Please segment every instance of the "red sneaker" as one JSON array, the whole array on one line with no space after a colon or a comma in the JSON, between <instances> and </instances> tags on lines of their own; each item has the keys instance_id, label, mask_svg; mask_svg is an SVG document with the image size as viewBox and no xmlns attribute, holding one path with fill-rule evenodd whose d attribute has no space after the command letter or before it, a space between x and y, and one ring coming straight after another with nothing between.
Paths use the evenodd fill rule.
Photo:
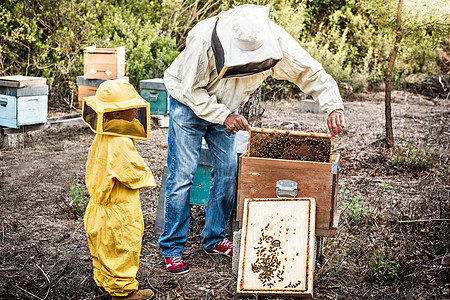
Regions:
<instances>
[{"instance_id":1,"label":"red sneaker","mask_svg":"<svg viewBox=\"0 0 450 300\"><path fill-rule=\"evenodd\" d=\"M211 254L220 254L225 255L229 257L232 257L233 253L233 244L226 238L225 238L217 244L216 245L213 249L204 249L206 253Z\"/></svg>"},{"instance_id":2,"label":"red sneaker","mask_svg":"<svg viewBox=\"0 0 450 300\"><path fill-rule=\"evenodd\" d=\"M165 261L167 270L171 273L176 274L183 274L189 272L189 268L186 264L183 258L181 256L179 257L165 257Z\"/></svg>"}]
</instances>

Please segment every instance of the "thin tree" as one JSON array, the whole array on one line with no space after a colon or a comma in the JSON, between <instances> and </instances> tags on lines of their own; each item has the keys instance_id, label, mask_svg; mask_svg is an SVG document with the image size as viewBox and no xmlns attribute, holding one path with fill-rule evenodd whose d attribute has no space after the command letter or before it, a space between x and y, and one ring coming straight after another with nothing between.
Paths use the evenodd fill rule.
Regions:
<instances>
[{"instance_id":1,"label":"thin tree","mask_svg":"<svg viewBox=\"0 0 450 300\"><path fill-rule=\"evenodd\" d=\"M401 20L402 14L403 0L399 0L398 5L397 11L396 28L396 36L394 44L390 57L389 64L386 71L385 78L385 123L386 143L388 147L393 147L394 143L394 138L392 120L391 96L392 82L392 72L394 67L395 61L399 48L399 46L403 37Z\"/></svg>"},{"instance_id":2,"label":"thin tree","mask_svg":"<svg viewBox=\"0 0 450 300\"><path fill-rule=\"evenodd\" d=\"M411 44L415 39L418 43L418 40L425 29L428 35L434 36L432 39L437 48L447 34L443 33L448 29L450 22L450 0L366 0L361 3L368 8L368 12L373 18L379 32L386 34L387 37L394 35L392 49L387 56L385 61L386 65L385 74L385 132L386 136L385 140L388 147L394 147L394 138L392 112L392 105L391 93L393 85L393 77L395 78L396 57L401 53L401 45L404 48ZM392 10L394 12L397 5L396 18L393 18Z\"/></svg>"}]
</instances>

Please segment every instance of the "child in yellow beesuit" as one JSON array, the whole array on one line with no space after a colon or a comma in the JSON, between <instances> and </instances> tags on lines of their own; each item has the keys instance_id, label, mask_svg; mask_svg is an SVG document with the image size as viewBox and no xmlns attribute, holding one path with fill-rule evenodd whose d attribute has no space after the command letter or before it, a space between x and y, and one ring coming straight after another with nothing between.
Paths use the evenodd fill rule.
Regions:
<instances>
[{"instance_id":1,"label":"child in yellow beesuit","mask_svg":"<svg viewBox=\"0 0 450 300\"><path fill-rule=\"evenodd\" d=\"M139 290L136 276L139 266L139 257L141 249L144 226L139 194L139 189L146 187L155 187L155 182L151 171L137 151L134 137L146 139L150 137L145 130L150 125L135 118L138 109L149 110L148 103L143 100L131 85L124 81L112 80L102 83L99 87L95 96L84 99L84 106L89 106L96 114L96 120L102 120L101 124L96 124L96 135L89 152L86 167L86 185L90 195L90 200L84 216L84 222L90 250L92 256L94 272L94 279L97 285L103 288L115 299L151 299L154 293L150 289Z\"/></svg>"}]
</instances>

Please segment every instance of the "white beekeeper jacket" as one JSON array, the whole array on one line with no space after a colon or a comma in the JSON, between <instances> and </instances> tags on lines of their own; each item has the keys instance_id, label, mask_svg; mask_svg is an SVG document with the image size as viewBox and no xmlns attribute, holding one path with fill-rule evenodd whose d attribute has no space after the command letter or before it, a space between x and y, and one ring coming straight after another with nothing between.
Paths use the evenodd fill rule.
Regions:
<instances>
[{"instance_id":1,"label":"white beekeeper jacket","mask_svg":"<svg viewBox=\"0 0 450 300\"><path fill-rule=\"evenodd\" d=\"M326 111L328 114L337 109L343 109L343 103L335 80L324 71L323 67L304 50L292 36L281 27L269 20L268 25L271 31L271 36L276 39L281 50L282 58L275 66L265 71L252 75L243 77L225 78L219 77L211 44L211 38L217 18L213 17L198 23L188 34L185 48L164 73L164 82L170 95L178 101L190 107L197 116L212 123L223 124L228 115L246 102L250 94L256 90L269 75L280 80L287 80L295 84L305 93L312 96L318 102L322 111Z\"/></svg>"}]
</instances>

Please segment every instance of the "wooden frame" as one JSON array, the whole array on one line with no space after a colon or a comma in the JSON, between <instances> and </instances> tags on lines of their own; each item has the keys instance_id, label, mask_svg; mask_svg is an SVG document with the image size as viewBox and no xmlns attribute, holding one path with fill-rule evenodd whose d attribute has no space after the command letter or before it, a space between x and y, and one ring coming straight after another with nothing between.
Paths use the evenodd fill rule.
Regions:
<instances>
[{"instance_id":1,"label":"wooden frame","mask_svg":"<svg viewBox=\"0 0 450 300\"><path fill-rule=\"evenodd\" d=\"M316 205L313 198L262 198L258 199L245 199L244 216L240 251L239 270L237 284L237 294L251 296L257 295L266 296L287 296L312 298L313 292L314 254L315 233L314 226Z\"/></svg>"}]
</instances>

